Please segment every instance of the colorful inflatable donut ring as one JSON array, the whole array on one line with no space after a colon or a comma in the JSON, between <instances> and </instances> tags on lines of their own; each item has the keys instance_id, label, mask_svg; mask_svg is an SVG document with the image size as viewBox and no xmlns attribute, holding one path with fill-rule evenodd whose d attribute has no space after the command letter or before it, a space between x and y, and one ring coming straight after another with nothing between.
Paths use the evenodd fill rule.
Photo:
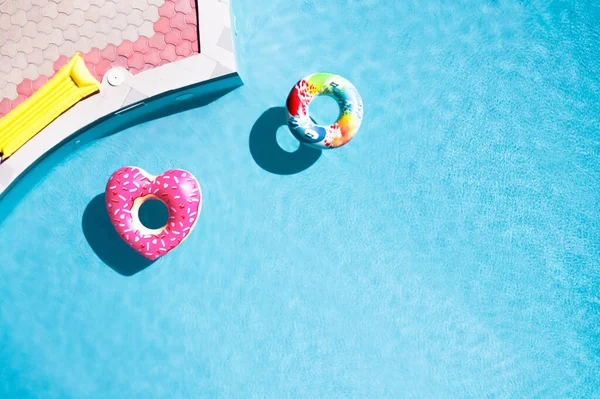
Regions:
<instances>
[{"instance_id":1,"label":"colorful inflatable donut ring","mask_svg":"<svg viewBox=\"0 0 600 399\"><path fill-rule=\"evenodd\" d=\"M201 208L202 196L199 184L195 177L188 171L176 169L167 171L158 176L152 176L140 168L134 167L124 167L113 173L106 186L105 195L106 206L111 222L122 239L135 250L148 259L155 260L169 252L182 242L190 234L198 219ZM146 200L157 199L163 202L169 210L169 219L163 227L156 229L149 229L140 222L139 215L139 208Z\"/></svg>"},{"instance_id":2,"label":"colorful inflatable donut ring","mask_svg":"<svg viewBox=\"0 0 600 399\"><path fill-rule=\"evenodd\" d=\"M288 125L294 136L302 142L314 147L322 149L335 148L342 146L350 141L359 129L363 116L363 106L362 99L354 85L341 76L329 73L316 73L306 77L298 82L291 91L287 99ZM330 96L338 103L340 110L340 115L337 121L329 126L322 126L315 123L309 115L309 105L314 98L320 95Z\"/></svg>"}]
</instances>

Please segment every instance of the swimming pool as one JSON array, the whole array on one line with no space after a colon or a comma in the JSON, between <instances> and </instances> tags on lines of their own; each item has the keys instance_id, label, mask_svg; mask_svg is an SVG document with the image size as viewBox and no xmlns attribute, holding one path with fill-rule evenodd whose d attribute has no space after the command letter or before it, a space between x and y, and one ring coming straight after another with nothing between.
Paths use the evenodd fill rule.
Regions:
<instances>
[{"instance_id":1,"label":"swimming pool","mask_svg":"<svg viewBox=\"0 0 600 399\"><path fill-rule=\"evenodd\" d=\"M0 290L0 398L374 397L596 397L600 395L599 196L598 128L600 77L597 63L600 9L596 2L442 1L335 1L238 0L231 7L236 19L236 48L245 85L206 106L142 124L80 148L56 164L40 163L45 179L27 191L2 224ZM109 233L98 200L111 173L122 165L137 165L155 174L174 167L189 169L201 181L204 197L202 214L194 232L183 245L152 265L130 256ZM322 153L305 150L289 155L276 147L293 148L280 116L286 96L297 79L317 70L336 72L354 82L364 99L365 119L360 132L346 148Z\"/></svg>"}]
</instances>

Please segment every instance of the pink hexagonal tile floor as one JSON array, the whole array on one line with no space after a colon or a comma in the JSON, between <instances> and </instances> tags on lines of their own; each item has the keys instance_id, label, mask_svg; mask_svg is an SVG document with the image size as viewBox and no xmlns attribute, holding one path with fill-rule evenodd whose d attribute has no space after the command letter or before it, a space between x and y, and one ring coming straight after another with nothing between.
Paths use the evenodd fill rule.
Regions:
<instances>
[{"instance_id":1,"label":"pink hexagonal tile floor","mask_svg":"<svg viewBox=\"0 0 600 399\"><path fill-rule=\"evenodd\" d=\"M91 73L99 80L112 67L119 66L127 68L134 74L187 57L199 51L197 17L195 0L137 0L133 1L107 0L100 2L96 0L81 0L75 3L67 0L53 0L30 2L19 0L7 0L0 3L0 117L4 116L36 91L78 51L82 54L85 62Z\"/></svg>"}]
</instances>

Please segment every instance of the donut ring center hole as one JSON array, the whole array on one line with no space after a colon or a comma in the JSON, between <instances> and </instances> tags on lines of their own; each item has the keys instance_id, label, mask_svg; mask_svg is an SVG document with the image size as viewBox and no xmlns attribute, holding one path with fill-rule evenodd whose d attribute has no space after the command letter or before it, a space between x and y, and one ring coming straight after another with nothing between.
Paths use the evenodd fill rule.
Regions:
<instances>
[{"instance_id":1,"label":"donut ring center hole","mask_svg":"<svg viewBox=\"0 0 600 399\"><path fill-rule=\"evenodd\" d=\"M339 118L341 114L341 109L336 99L328 95L318 95L309 103L309 115L316 124L325 127L334 124Z\"/></svg>"}]
</instances>

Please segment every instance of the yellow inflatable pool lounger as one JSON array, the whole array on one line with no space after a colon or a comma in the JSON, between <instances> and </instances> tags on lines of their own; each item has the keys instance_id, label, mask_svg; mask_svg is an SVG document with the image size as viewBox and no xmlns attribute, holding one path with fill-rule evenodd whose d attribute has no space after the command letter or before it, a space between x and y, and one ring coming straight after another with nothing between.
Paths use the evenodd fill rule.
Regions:
<instances>
[{"instance_id":1,"label":"yellow inflatable pool lounger","mask_svg":"<svg viewBox=\"0 0 600 399\"><path fill-rule=\"evenodd\" d=\"M64 112L86 97L100 91L100 83L91 75L79 53L78 53L43 86L30 97L11 111L0 120L0 162L5 160Z\"/></svg>"}]
</instances>

